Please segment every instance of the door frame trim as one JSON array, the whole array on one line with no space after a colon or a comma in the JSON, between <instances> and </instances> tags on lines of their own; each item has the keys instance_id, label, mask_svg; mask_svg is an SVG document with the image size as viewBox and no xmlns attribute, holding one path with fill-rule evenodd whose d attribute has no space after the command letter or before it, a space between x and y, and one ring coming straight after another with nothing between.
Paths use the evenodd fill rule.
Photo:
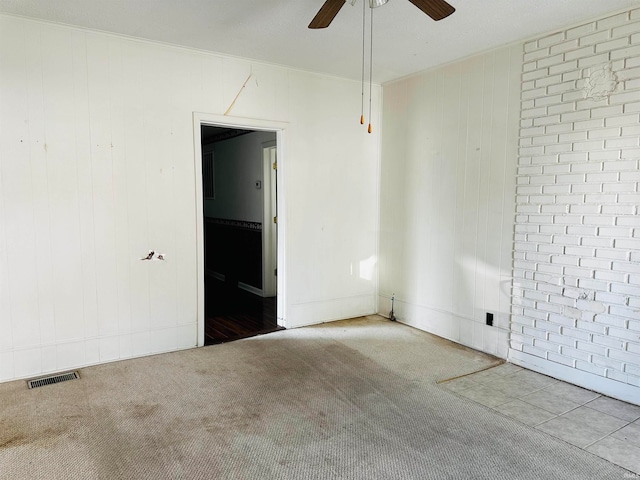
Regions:
<instances>
[{"instance_id":1,"label":"door frame trim","mask_svg":"<svg viewBox=\"0 0 640 480\"><path fill-rule=\"evenodd\" d=\"M271 153L274 149L276 153L275 163L277 164L277 141L270 141L262 143L262 149L263 177L262 181L263 197L262 259L262 297L268 297L277 296L277 279L273 272L277 267L277 224L272 218L277 216L277 169L273 168ZM275 199L275 209L272 201Z\"/></svg>"},{"instance_id":2,"label":"door frame trim","mask_svg":"<svg viewBox=\"0 0 640 480\"><path fill-rule=\"evenodd\" d=\"M206 125L275 132L278 151L278 168L276 172L278 185L278 194L277 215L278 219L277 252L277 266L278 270L277 283L277 324L286 328L286 292L286 224L286 185L284 181L284 174L286 167L286 130L288 123L284 122L222 115L199 112L193 112L195 187L196 217L196 263L197 285L197 346L204 346L205 337L204 332L205 323L204 306L205 297L204 280L204 215L202 177L202 160L201 125Z\"/></svg>"}]
</instances>

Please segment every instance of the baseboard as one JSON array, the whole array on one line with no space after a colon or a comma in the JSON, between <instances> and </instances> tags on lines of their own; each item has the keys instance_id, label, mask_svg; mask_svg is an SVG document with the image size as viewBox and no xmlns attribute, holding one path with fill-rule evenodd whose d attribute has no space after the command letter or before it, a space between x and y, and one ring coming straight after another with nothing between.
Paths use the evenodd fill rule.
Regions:
<instances>
[{"instance_id":1,"label":"baseboard","mask_svg":"<svg viewBox=\"0 0 640 480\"><path fill-rule=\"evenodd\" d=\"M262 297L263 295L263 290L242 282L238 282L238 288L259 296ZM226 280L226 276L224 274L211 270L206 270L206 275L210 276L214 278L223 282Z\"/></svg>"},{"instance_id":2,"label":"baseboard","mask_svg":"<svg viewBox=\"0 0 640 480\"><path fill-rule=\"evenodd\" d=\"M238 288L259 296L262 297L263 293L262 289L259 289L253 286L246 284L242 282L238 282Z\"/></svg>"},{"instance_id":3,"label":"baseboard","mask_svg":"<svg viewBox=\"0 0 640 480\"><path fill-rule=\"evenodd\" d=\"M604 395L637 405L640 405L640 387L638 387L613 380L547 360L510 348L508 356L508 361L514 364L557 379L600 393Z\"/></svg>"},{"instance_id":4,"label":"baseboard","mask_svg":"<svg viewBox=\"0 0 640 480\"><path fill-rule=\"evenodd\" d=\"M375 306L376 297L372 294L370 295L360 295L351 297L337 298L319 301L315 301L291 305L288 310L287 319L284 326L287 328L293 328L352 318L374 314L376 309Z\"/></svg>"},{"instance_id":5,"label":"baseboard","mask_svg":"<svg viewBox=\"0 0 640 480\"><path fill-rule=\"evenodd\" d=\"M216 271L210 270L206 270L206 275L210 276L216 279L224 282L226 278L227 277L223 274Z\"/></svg>"},{"instance_id":6,"label":"baseboard","mask_svg":"<svg viewBox=\"0 0 640 480\"><path fill-rule=\"evenodd\" d=\"M195 348L197 344L197 324L196 321L167 327L136 331L116 335L88 337L83 339L28 347L0 353L0 383L37 377L53 373L109 363L117 361ZM28 362L32 358L48 359L48 362ZM59 359L62 351L65 355L63 363Z\"/></svg>"},{"instance_id":7,"label":"baseboard","mask_svg":"<svg viewBox=\"0 0 640 480\"><path fill-rule=\"evenodd\" d=\"M399 322L471 348L503 359L507 359L509 330L493 326L488 326L481 322L459 314L441 309L411 303L395 298L394 313ZM390 306L390 299L379 295L378 302L378 312L388 318L388 313Z\"/></svg>"}]
</instances>

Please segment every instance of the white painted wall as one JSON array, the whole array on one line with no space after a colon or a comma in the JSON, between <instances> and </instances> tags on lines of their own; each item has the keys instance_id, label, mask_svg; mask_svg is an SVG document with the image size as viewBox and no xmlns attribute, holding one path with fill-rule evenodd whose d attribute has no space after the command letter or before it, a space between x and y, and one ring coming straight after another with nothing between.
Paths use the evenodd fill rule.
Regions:
<instances>
[{"instance_id":1,"label":"white painted wall","mask_svg":"<svg viewBox=\"0 0 640 480\"><path fill-rule=\"evenodd\" d=\"M286 243L282 316L287 328L375 312L379 129L369 136L359 125L360 87L358 83L310 73L7 16L0 16L0 381L130 357L194 346L197 338L198 292L196 241L197 213L196 182L193 111L222 116L251 72L258 82L248 82L231 113L236 118L262 119L286 123L281 160L282 185L287 201L283 214ZM138 260L150 249L168 254L166 262ZM380 88L374 88L375 127L379 125Z\"/></svg>"},{"instance_id":2,"label":"white painted wall","mask_svg":"<svg viewBox=\"0 0 640 480\"><path fill-rule=\"evenodd\" d=\"M214 154L216 181L216 199L205 199L204 208L204 216L227 219L263 223L263 196L264 190L255 188L255 181L263 182L263 143L276 140L276 134L272 132L253 132L251 133L216 143L210 146Z\"/></svg>"},{"instance_id":3,"label":"white painted wall","mask_svg":"<svg viewBox=\"0 0 640 480\"><path fill-rule=\"evenodd\" d=\"M381 186L380 285L379 311L389 313L391 294L396 294L395 311L398 320L463 344L505 358L508 347L515 183L517 152L521 51L519 46L503 48L384 86L382 173ZM494 327L485 326L485 312L494 313Z\"/></svg>"},{"instance_id":4,"label":"white painted wall","mask_svg":"<svg viewBox=\"0 0 640 480\"><path fill-rule=\"evenodd\" d=\"M536 38L524 44L521 145L518 172L517 216L514 273L514 314L509 357L515 363L633 403L640 404L640 220L638 209L640 196L640 9L634 9ZM600 99L586 98L585 84L596 85L599 72L604 65L610 65L617 83L614 91Z\"/></svg>"}]
</instances>

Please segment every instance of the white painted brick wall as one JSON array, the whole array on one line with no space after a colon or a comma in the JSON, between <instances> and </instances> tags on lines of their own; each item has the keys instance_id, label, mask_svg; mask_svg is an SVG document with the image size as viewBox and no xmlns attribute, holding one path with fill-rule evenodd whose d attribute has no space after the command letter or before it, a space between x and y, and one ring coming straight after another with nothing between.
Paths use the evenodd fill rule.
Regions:
<instances>
[{"instance_id":1,"label":"white painted brick wall","mask_svg":"<svg viewBox=\"0 0 640 480\"><path fill-rule=\"evenodd\" d=\"M525 43L523 55L520 155L518 165L511 348L549 361L630 385L640 386L640 215L640 65L640 9L634 9L563 31L553 33ZM618 81L614 91L603 99L587 98L584 89L591 73L609 63Z\"/></svg>"}]
</instances>

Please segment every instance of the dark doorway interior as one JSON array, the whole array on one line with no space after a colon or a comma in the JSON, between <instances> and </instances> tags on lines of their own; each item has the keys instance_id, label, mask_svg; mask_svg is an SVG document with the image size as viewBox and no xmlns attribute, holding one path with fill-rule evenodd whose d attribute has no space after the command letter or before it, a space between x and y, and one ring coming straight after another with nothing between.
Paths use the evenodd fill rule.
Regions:
<instances>
[{"instance_id":1,"label":"dark doorway interior","mask_svg":"<svg viewBox=\"0 0 640 480\"><path fill-rule=\"evenodd\" d=\"M277 326L276 311L276 297L268 297L264 298L241 289L211 276L205 276L205 290L206 294L205 305L205 345L217 344L261 334L275 331L281 328Z\"/></svg>"},{"instance_id":2,"label":"dark doorway interior","mask_svg":"<svg viewBox=\"0 0 640 480\"><path fill-rule=\"evenodd\" d=\"M263 297L260 293L262 286L262 222L251 221L246 218L246 195L236 189L248 188L240 183L237 175L245 175L246 165L238 170L229 167L228 162L238 159L229 160L230 140L235 144L241 143L243 138L250 138L251 131L208 126L202 125L204 200L205 204L204 233L205 257L205 345L222 343L278 330L276 310L276 297ZM240 196L243 203L243 209L235 204ZM212 162L218 151L218 167ZM258 207L262 208L262 197L252 200L260 203ZM257 164L262 162L258 152ZM242 163L248 160L243 156ZM243 146L238 148L244 152Z\"/></svg>"}]
</instances>

